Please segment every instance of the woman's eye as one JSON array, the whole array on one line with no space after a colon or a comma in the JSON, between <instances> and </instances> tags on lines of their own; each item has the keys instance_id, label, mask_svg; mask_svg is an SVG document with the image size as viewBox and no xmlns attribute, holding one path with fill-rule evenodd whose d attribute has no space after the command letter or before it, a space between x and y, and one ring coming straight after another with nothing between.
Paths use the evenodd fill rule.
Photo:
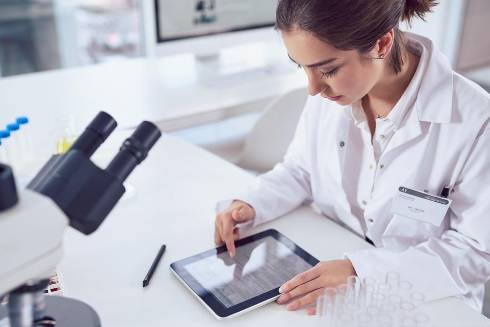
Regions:
<instances>
[{"instance_id":1,"label":"woman's eye","mask_svg":"<svg viewBox=\"0 0 490 327\"><path fill-rule=\"evenodd\" d=\"M327 78L329 78L333 76L338 72L339 68L338 66L337 68L335 68L327 72L321 72L322 76L322 77Z\"/></svg>"}]
</instances>

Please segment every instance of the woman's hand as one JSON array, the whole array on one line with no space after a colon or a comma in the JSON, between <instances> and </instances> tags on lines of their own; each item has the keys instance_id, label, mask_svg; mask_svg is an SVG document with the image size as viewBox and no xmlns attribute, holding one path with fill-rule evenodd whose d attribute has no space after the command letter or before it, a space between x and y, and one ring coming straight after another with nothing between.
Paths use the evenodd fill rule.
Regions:
<instances>
[{"instance_id":1,"label":"woman's hand","mask_svg":"<svg viewBox=\"0 0 490 327\"><path fill-rule=\"evenodd\" d=\"M280 290L281 296L276 300L280 304L285 304L294 298L294 300L287 305L287 310L296 310L315 303L318 297L322 293L324 288L329 287L336 287L341 284L345 283L349 276L355 276L356 273L350 260L334 260L317 263L317 265L305 272L299 274L281 286ZM308 314L314 314L315 308L307 308Z\"/></svg>"},{"instance_id":2,"label":"woman's hand","mask_svg":"<svg viewBox=\"0 0 490 327\"><path fill-rule=\"evenodd\" d=\"M235 253L235 246L234 241L239 239L239 235L238 230L235 226L240 223L246 222L255 218L255 210L249 205L243 201L235 200L227 209L216 215L215 224L215 241L216 245L226 244L230 257L234 257Z\"/></svg>"}]
</instances>

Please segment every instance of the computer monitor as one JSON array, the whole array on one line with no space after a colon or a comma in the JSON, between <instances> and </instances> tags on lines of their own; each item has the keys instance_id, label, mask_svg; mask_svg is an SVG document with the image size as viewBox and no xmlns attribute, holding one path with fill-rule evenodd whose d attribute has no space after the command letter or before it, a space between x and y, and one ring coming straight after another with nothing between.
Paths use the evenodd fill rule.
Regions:
<instances>
[{"instance_id":1,"label":"computer monitor","mask_svg":"<svg viewBox=\"0 0 490 327\"><path fill-rule=\"evenodd\" d=\"M153 39L149 39L153 46L148 52L157 56L167 56L185 53L194 55L198 66L202 69L219 74L237 73L237 68L243 72L247 70L270 69L270 65L277 65L277 59L270 59L279 52L286 58L279 34L274 28L277 0L154 0L152 9L153 17Z\"/></svg>"},{"instance_id":2,"label":"computer monitor","mask_svg":"<svg viewBox=\"0 0 490 327\"><path fill-rule=\"evenodd\" d=\"M226 47L252 42L263 41L269 41L276 34L273 28L275 20L275 12L278 0L155 0L155 22L157 49L156 54L164 55L186 52L191 52L199 56L208 56Z\"/></svg>"}]
</instances>

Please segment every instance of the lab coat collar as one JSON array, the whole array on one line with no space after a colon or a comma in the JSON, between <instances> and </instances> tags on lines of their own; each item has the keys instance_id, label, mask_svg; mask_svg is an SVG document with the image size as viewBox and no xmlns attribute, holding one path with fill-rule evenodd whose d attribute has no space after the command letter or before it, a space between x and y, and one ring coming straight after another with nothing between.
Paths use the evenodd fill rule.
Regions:
<instances>
[{"instance_id":1,"label":"lab coat collar","mask_svg":"<svg viewBox=\"0 0 490 327\"><path fill-rule=\"evenodd\" d=\"M412 41L418 43L422 48L423 55L428 57L420 84L417 91L415 102L413 105L417 113L418 120L433 123L450 123L452 119L453 87L453 71L446 57L438 50L434 48L433 42L429 39L416 34L405 32L406 37ZM359 106L359 104L355 103L344 108L346 116L351 120L359 127L363 124L363 119L356 110L355 106ZM400 127L401 121L398 121L397 128Z\"/></svg>"},{"instance_id":2,"label":"lab coat collar","mask_svg":"<svg viewBox=\"0 0 490 327\"><path fill-rule=\"evenodd\" d=\"M429 55L427 67L422 79L415 104L415 108L418 114L419 121L438 123L450 123L452 118L453 88L453 75L451 66L448 61L441 52L435 49L432 41L422 36L411 33L405 33L407 37L419 43L425 48L423 50Z\"/></svg>"}]
</instances>

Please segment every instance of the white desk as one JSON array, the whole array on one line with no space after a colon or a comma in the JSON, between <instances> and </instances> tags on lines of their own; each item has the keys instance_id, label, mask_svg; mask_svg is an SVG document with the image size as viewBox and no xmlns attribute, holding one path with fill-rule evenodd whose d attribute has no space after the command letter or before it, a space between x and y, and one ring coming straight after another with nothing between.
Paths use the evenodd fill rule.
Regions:
<instances>
[{"instance_id":1,"label":"white desk","mask_svg":"<svg viewBox=\"0 0 490 327\"><path fill-rule=\"evenodd\" d=\"M85 301L97 310L104 326L174 326L178 325L221 326L307 326L316 324L315 318L306 316L305 311L289 312L283 307L273 303L239 317L224 321L217 321L178 280L170 274L168 267L171 262L213 247L214 217L214 203L251 181L253 177L240 169L194 146L170 137L165 137L154 148L147 159L133 174L128 181L136 190L135 196L120 203L94 235L85 237L74 231L67 233L65 240L65 256L59 267L64 294ZM321 260L340 258L345 251L366 248L368 244L327 219L314 213L308 208L301 208L286 216L258 229L276 228ZM447 299L428 304L427 309L435 326L490 326L490 322L486 318L455 299ZM143 290L141 283L161 243L167 244L167 251L149 286ZM120 140L109 140L118 145Z\"/></svg>"},{"instance_id":2,"label":"white desk","mask_svg":"<svg viewBox=\"0 0 490 327\"><path fill-rule=\"evenodd\" d=\"M53 133L60 117L73 116L79 126L83 128L99 110L104 110L113 115L122 127L135 127L141 120L148 120L159 123L167 131L188 126L190 117L194 118L192 124L221 119L230 115L230 108L238 112L248 105L261 104L286 92L306 85L306 78L303 72L295 70L292 64L286 69L256 75L257 79L237 78L231 82L213 86L206 73L201 73L192 55L181 55L157 59L136 59L116 61L83 67L16 76L0 79L0 108L2 108L1 125L21 114L29 115L37 134ZM276 53L278 62L284 63L288 55L280 51Z\"/></svg>"}]
</instances>

